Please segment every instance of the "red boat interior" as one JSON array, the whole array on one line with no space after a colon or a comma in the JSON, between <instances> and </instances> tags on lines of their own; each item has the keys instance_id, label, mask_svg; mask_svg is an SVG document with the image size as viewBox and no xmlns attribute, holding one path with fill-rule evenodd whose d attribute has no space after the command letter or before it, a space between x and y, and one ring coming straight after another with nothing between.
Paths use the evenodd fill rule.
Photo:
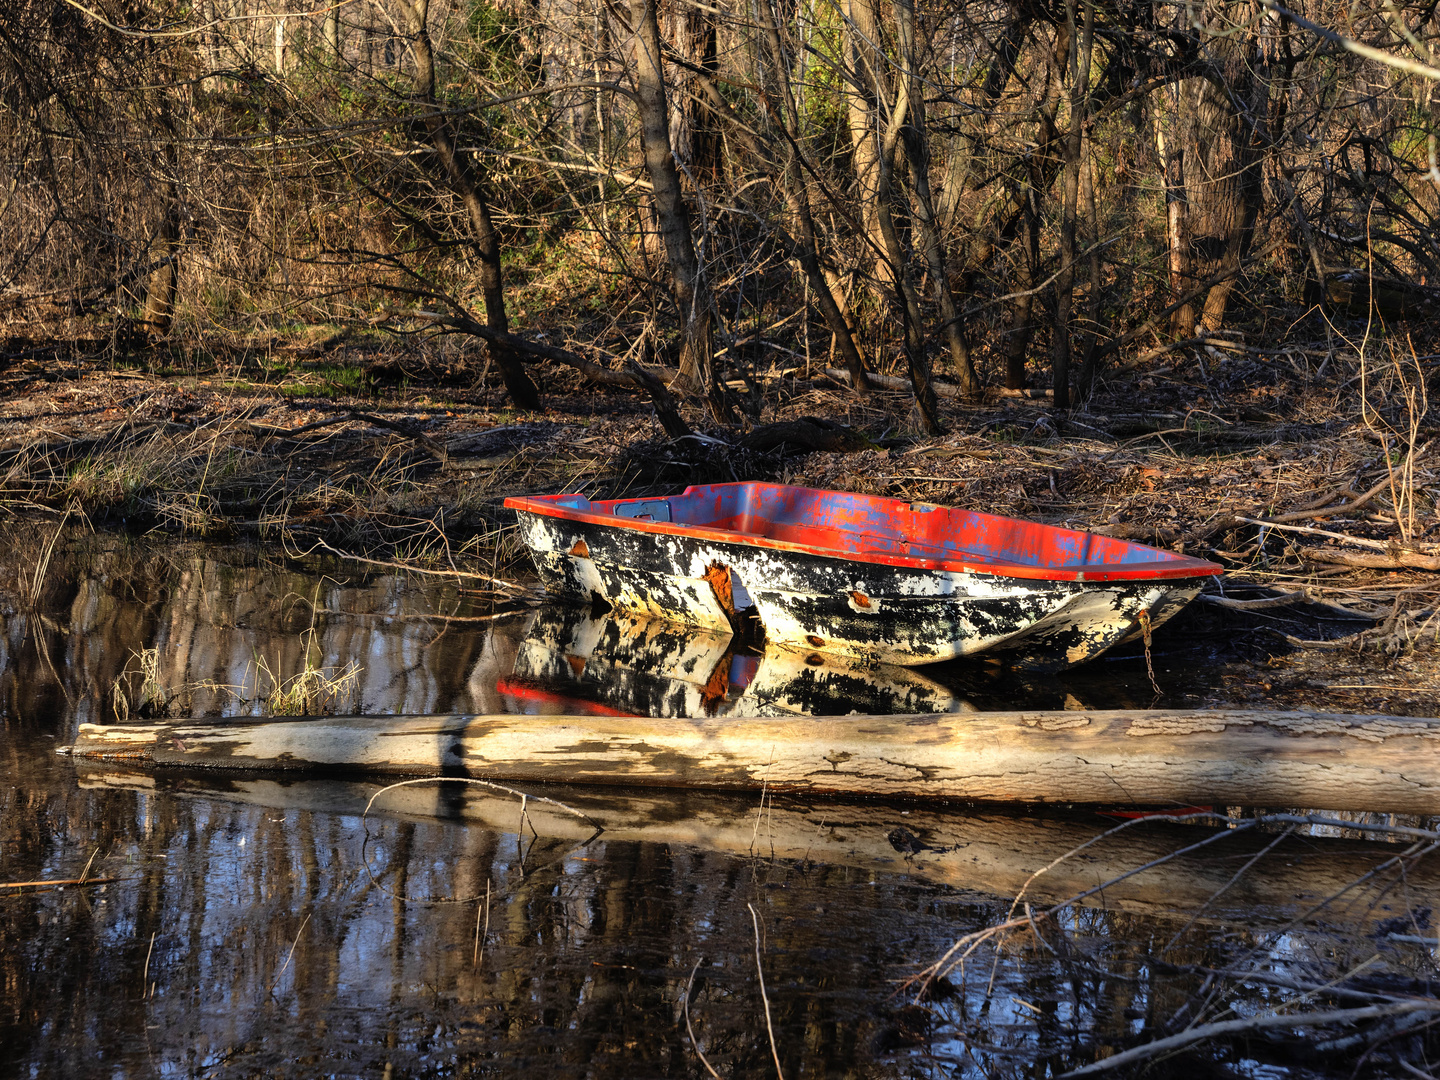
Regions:
<instances>
[{"instance_id":1,"label":"red boat interior","mask_svg":"<svg viewBox=\"0 0 1440 1080\"><path fill-rule=\"evenodd\" d=\"M762 545L846 555L869 561L970 569L1022 577L1165 578L1208 576L1222 571L1214 563L1119 539L1029 521L874 496L764 483L741 483L688 487L682 494L666 498L590 501L577 494L506 499L506 506L546 515L618 525L663 533L713 531L740 535L734 539L760 538Z\"/></svg>"}]
</instances>

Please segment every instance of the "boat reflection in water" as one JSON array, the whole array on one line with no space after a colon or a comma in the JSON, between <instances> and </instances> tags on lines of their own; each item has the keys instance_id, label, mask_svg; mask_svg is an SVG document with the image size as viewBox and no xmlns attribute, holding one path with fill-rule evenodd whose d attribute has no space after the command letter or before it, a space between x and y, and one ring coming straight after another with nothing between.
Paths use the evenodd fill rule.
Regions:
<instances>
[{"instance_id":1,"label":"boat reflection in water","mask_svg":"<svg viewBox=\"0 0 1440 1080\"><path fill-rule=\"evenodd\" d=\"M512 675L496 687L524 711L596 712L663 717L764 716L939 713L964 713L1019 704L1039 706L1034 687L1012 681L999 685L1006 675L988 664L958 672L931 667L924 673L891 664L856 665L838 656L773 647L746 649L733 637L618 610L597 614L584 607L548 604L539 609L517 653ZM1045 708L1080 704L1048 679Z\"/></svg>"}]
</instances>

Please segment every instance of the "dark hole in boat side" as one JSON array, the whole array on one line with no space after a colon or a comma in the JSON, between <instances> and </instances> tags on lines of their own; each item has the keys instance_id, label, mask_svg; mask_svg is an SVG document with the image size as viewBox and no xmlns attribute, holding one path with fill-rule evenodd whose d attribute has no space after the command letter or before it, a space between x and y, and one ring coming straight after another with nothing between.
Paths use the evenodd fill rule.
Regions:
<instances>
[{"instance_id":1,"label":"dark hole in boat side","mask_svg":"<svg viewBox=\"0 0 1440 1080\"><path fill-rule=\"evenodd\" d=\"M590 600L590 614L591 618L598 618L612 611L614 606L603 596L598 591L592 590Z\"/></svg>"},{"instance_id":2,"label":"dark hole in boat side","mask_svg":"<svg viewBox=\"0 0 1440 1080\"><path fill-rule=\"evenodd\" d=\"M736 644L742 647L762 647L765 637L765 629L752 599L742 580L733 568L717 561L706 568L703 577L709 584L737 639Z\"/></svg>"}]
</instances>

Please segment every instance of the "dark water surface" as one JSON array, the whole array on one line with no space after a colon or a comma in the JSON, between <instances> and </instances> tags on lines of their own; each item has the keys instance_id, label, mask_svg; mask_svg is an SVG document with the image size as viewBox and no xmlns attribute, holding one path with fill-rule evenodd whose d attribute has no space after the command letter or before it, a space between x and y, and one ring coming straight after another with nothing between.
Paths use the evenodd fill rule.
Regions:
<instances>
[{"instance_id":1,"label":"dark water surface","mask_svg":"<svg viewBox=\"0 0 1440 1080\"><path fill-rule=\"evenodd\" d=\"M1383 920L1409 917L1393 889L1356 890L1315 918L1290 922L1339 883L1381 863L1380 846L1317 837L1285 841L1257 872L1226 886L1275 836L1225 843L1115 886L1038 933L1025 927L979 946L921 1003L906 982L959 939L1025 913L1019 891L1043 905L1211 834L1196 827L1146 821L1028 887L1032 872L1117 822L1092 813L1037 816L986 809L726 798L695 793L529 789L526 799L479 785L420 783L385 791L362 779L207 775L73 762L54 753L82 723L114 719L116 681L127 670L130 708L144 700L145 666L172 713L258 715L276 687L308 668L343 677L327 703L338 712L606 712L742 715L1151 705L1143 662L1029 681L987 666L853 671L813 657L732 653L724 642L622 618L547 608L491 619L487 598L393 574L299 565L261 549L222 549L74 535L46 551L50 530L14 531L0 557L0 883L99 877L111 882L66 889L0 889L0 1076L112 1077L708 1076L696 1045L722 1077L794 1077L1047 1076L1096 1059L1169 1020L1205 982L1189 965L1239 963L1286 973L1367 960ZM1264 1050L1220 1054L1236 1076L1324 1075L1322 1063L1266 1063ZM1424 974L1430 952L1413 945L1386 953L1391 970ZM1173 672L1176 705L1209 692L1196 673ZM1233 995L1233 1008L1259 1009L1272 991L1252 986ZM1422 873L1407 884L1423 900L1435 883Z\"/></svg>"}]
</instances>

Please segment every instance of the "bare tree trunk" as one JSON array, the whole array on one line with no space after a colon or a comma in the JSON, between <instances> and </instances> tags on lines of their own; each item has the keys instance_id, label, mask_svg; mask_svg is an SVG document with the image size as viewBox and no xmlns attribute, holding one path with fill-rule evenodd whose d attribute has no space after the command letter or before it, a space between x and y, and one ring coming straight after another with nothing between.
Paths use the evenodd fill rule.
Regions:
<instances>
[{"instance_id":1,"label":"bare tree trunk","mask_svg":"<svg viewBox=\"0 0 1440 1080\"><path fill-rule=\"evenodd\" d=\"M274 19L274 66L277 74L284 74L286 67L287 53L286 18L282 16Z\"/></svg>"},{"instance_id":2,"label":"bare tree trunk","mask_svg":"<svg viewBox=\"0 0 1440 1080\"><path fill-rule=\"evenodd\" d=\"M208 25L204 33L203 38L207 70L200 80L200 87L211 88L214 84L213 74L221 67L220 48L220 31L218 25L221 13L219 0L204 0L203 11L205 20Z\"/></svg>"},{"instance_id":3,"label":"bare tree trunk","mask_svg":"<svg viewBox=\"0 0 1440 1080\"><path fill-rule=\"evenodd\" d=\"M1094 15L1092 0L1085 0L1084 31L1077 36L1075 0L1066 0L1067 26L1071 48L1069 68L1071 83L1069 129L1063 145L1065 163L1063 176L1061 232L1059 254L1060 266L1055 285L1055 312L1052 356L1054 407L1058 412L1070 407L1069 372L1071 353L1071 317L1076 249L1077 213L1083 132L1089 97L1089 76Z\"/></svg>"},{"instance_id":4,"label":"bare tree trunk","mask_svg":"<svg viewBox=\"0 0 1440 1080\"><path fill-rule=\"evenodd\" d=\"M980 386L964 331L961 315L949 282L945 255L929 181L930 154L924 107L924 89L919 74L920 63L915 40L915 14L912 0L895 0L894 11L901 55L909 84L909 116L903 132L903 141L908 161L914 213L934 290L939 304L944 331L959 385L966 394L979 393Z\"/></svg>"},{"instance_id":5,"label":"bare tree trunk","mask_svg":"<svg viewBox=\"0 0 1440 1080\"><path fill-rule=\"evenodd\" d=\"M732 413L714 371L713 326L708 284L692 238L690 216L684 201L678 170L669 137L667 97L663 79L662 52L655 0L633 0L630 12L632 37L631 70L635 85L643 152L652 186L656 214L672 272L674 296L684 324L684 344L680 366L682 373L691 372L703 388L711 415L717 422L729 422Z\"/></svg>"},{"instance_id":6,"label":"bare tree trunk","mask_svg":"<svg viewBox=\"0 0 1440 1080\"><path fill-rule=\"evenodd\" d=\"M772 0L763 0L758 6L762 28L769 48L771 65L780 93L786 141L782 179L786 204L795 222L798 259L849 373L851 385L862 400L870 396L870 383L851 327L832 290L830 281L820 265L816 235L808 189L801 169L799 117L780 40Z\"/></svg>"},{"instance_id":7,"label":"bare tree trunk","mask_svg":"<svg viewBox=\"0 0 1440 1080\"><path fill-rule=\"evenodd\" d=\"M164 185L165 197L161 220L149 250L150 262L160 262L147 281L143 318L149 335L164 337L171 329L178 290L178 265L181 235L180 150L169 101L162 97L157 118L168 140L162 159L166 177Z\"/></svg>"},{"instance_id":8,"label":"bare tree trunk","mask_svg":"<svg viewBox=\"0 0 1440 1080\"><path fill-rule=\"evenodd\" d=\"M436 155L445 171L452 188L465 206L474 236L474 249L480 265L481 284L486 310L486 325L497 332L508 333L508 319L505 308L498 239L484 194L464 154L456 147L448 122L439 113L435 95L435 73L433 53L427 27L428 0L396 0L408 24L407 31L416 66L415 95L426 108L424 122ZM519 408L533 409L539 406L538 391L513 350L490 343L489 347L500 369L508 393Z\"/></svg>"},{"instance_id":9,"label":"bare tree trunk","mask_svg":"<svg viewBox=\"0 0 1440 1080\"><path fill-rule=\"evenodd\" d=\"M1190 290L1193 277L1190 265L1189 237L1186 219L1187 206L1185 188L1184 150L1178 139L1167 143L1157 118L1156 141L1164 172L1169 280L1172 302ZM1186 337L1194 332L1195 316L1192 306L1185 304L1171 315L1171 334L1176 337Z\"/></svg>"},{"instance_id":10,"label":"bare tree trunk","mask_svg":"<svg viewBox=\"0 0 1440 1080\"><path fill-rule=\"evenodd\" d=\"M1035 328L1033 315L1036 281L1039 269L1039 220L1038 197L1031 168L1021 195L1024 199L1019 238L1023 251L1012 279L1014 291L1018 293L1011 308L1011 326L1005 345L1005 385L1007 389L1023 389L1027 384L1025 361Z\"/></svg>"},{"instance_id":11,"label":"bare tree trunk","mask_svg":"<svg viewBox=\"0 0 1440 1080\"><path fill-rule=\"evenodd\" d=\"M147 282L144 315L147 331L153 335L163 337L171 328L178 287L178 266L180 233L178 193L171 184L167 196L167 204L156 236L150 247L150 261L162 263L152 273Z\"/></svg>"},{"instance_id":12,"label":"bare tree trunk","mask_svg":"<svg viewBox=\"0 0 1440 1080\"><path fill-rule=\"evenodd\" d=\"M325 13L323 25L323 33L329 55L333 59L340 59L342 55L340 32L339 10L338 6L331 6Z\"/></svg>"},{"instance_id":13,"label":"bare tree trunk","mask_svg":"<svg viewBox=\"0 0 1440 1080\"><path fill-rule=\"evenodd\" d=\"M923 320L918 294L909 270L907 257L896 227L891 209L895 149L908 113L909 83L902 82L885 133L879 156L878 187L876 204L879 225L885 246L896 304L904 325L905 353L916 404L924 432L934 435L943 433L925 351Z\"/></svg>"},{"instance_id":14,"label":"bare tree trunk","mask_svg":"<svg viewBox=\"0 0 1440 1080\"><path fill-rule=\"evenodd\" d=\"M1208 290L1199 319L1208 331L1222 328L1229 295L1236 283L1238 267L1253 234L1260 203L1262 178L1255 145L1262 142L1268 108L1255 108L1257 97L1263 97L1264 80L1257 72L1257 59L1249 46L1250 36L1234 29L1227 11L1210 4L1201 13L1199 27L1211 67L1223 82L1220 86L1210 78L1193 78L1180 83L1179 116L1184 157L1184 178L1194 278L1201 280L1226 271L1228 276Z\"/></svg>"},{"instance_id":15,"label":"bare tree trunk","mask_svg":"<svg viewBox=\"0 0 1440 1080\"><path fill-rule=\"evenodd\" d=\"M885 95L876 91L885 84L880 47L881 35L872 0L844 0L843 9L847 24L845 34L849 72L845 92L851 141L852 161L862 232L861 238L870 248L861 258L865 267L873 267L875 277L886 287L894 284L890 267L885 259L886 243L880 223L880 185L879 134L876 110L884 108Z\"/></svg>"},{"instance_id":16,"label":"bare tree trunk","mask_svg":"<svg viewBox=\"0 0 1440 1080\"><path fill-rule=\"evenodd\" d=\"M670 140L677 159L685 164L696 186L713 187L723 179L723 141L712 111L702 99L694 82L703 79L713 81L718 70L717 29L714 15L697 7L674 4L668 11L669 37L687 65L673 65L674 79L671 97Z\"/></svg>"},{"instance_id":17,"label":"bare tree trunk","mask_svg":"<svg viewBox=\"0 0 1440 1080\"><path fill-rule=\"evenodd\" d=\"M1087 136L1083 151L1080 198L1084 211L1087 230L1086 242L1089 249L1089 291L1086 304L1085 327L1082 337L1083 345L1081 351L1083 358L1078 378L1079 394L1083 401L1090 396L1096 373L1096 349L1102 306L1103 269L1099 247L1100 231L1095 189L1094 144Z\"/></svg>"}]
</instances>

